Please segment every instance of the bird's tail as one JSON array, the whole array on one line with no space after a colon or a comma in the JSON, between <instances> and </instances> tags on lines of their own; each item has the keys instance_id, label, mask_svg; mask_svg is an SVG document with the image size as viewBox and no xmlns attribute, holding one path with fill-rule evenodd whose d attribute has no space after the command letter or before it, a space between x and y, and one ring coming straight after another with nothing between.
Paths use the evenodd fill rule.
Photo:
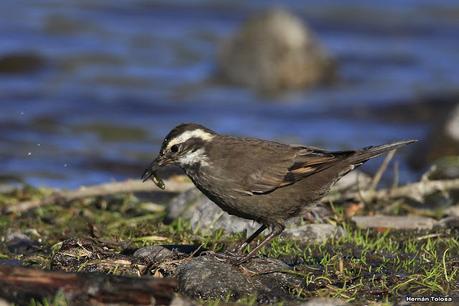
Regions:
<instances>
[{"instance_id":1,"label":"bird's tail","mask_svg":"<svg viewBox=\"0 0 459 306\"><path fill-rule=\"evenodd\" d=\"M349 159L352 163L357 164L365 162L370 159L377 157L387 152L412 143L416 142L418 140L405 140L387 144L382 145L366 147L362 149L355 152Z\"/></svg>"}]
</instances>

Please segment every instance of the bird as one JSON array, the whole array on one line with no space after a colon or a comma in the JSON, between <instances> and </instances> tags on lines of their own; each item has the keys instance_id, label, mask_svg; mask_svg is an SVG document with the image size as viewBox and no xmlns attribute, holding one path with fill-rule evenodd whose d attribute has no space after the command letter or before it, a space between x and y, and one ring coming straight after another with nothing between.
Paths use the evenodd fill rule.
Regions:
<instances>
[{"instance_id":1,"label":"bird","mask_svg":"<svg viewBox=\"0 0 459 306\"><path fill-rule=\"evenodd\" d=\"M284 231L287 220L305 213L328 193L332 185L345 175L370 159L416 141L417 140L404 140L382 145L371 146L356 150L331 151L309 146L284 144L279 142L247 137L238 137L220 134L199 124L193 123L183 123L173 128L163 140L159 153L146 169L141 177L144 182L150 178L160 187L165 187L156 174L159 169L168 165L178 165L202 193L227 213L258 222L261 226L245 241L233 250L219 255L237 265L246 262L256 255L259 250ZM244 249L259 235L269 227L270 232L257 246L247 254L243 254Z\"/></svg>"}]
</instances>

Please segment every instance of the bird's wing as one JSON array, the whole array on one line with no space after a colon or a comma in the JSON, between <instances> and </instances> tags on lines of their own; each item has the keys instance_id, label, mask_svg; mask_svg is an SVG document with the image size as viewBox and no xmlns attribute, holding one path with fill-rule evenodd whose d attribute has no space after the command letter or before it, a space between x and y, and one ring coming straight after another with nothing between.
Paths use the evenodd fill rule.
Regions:
<instances>
[{"instance_id":1,"label":"bird's wing","mask_svg":"<svg viewBox=\"0 0 459 306\"><path fill-rule=\"evenodd\" d=\"M265 159L256 165L257 166L245 179L242 185L244 188L243 192L247 194L265 194L273 191L279 188L290 185L308 176L321 171L335 164L337 161L342 160L355 152L353 151L333 152L333 153L314 148L304 147L289 147L289 150L284 151L281 157L278 152L269 159Z\"/></svg>"}]
</instances>

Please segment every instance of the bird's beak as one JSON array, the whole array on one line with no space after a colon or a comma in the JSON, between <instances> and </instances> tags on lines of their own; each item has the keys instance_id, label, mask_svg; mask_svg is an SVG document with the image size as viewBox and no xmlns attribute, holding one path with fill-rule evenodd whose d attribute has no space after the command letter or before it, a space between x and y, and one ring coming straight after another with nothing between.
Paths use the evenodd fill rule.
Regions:
<instances>
[{"instance_id":1,"label":"bird's beak","mask_svg":"<svg viewBox=\"0 0 459 306\"><path fill-rule=\"evenodd\" d=\"M144 182L147 180L157 172L160 168L164 166L168 163L166 159L160 156L158 156L145 170L141 178L143 181Z\"/></svg>"}]
</instances>

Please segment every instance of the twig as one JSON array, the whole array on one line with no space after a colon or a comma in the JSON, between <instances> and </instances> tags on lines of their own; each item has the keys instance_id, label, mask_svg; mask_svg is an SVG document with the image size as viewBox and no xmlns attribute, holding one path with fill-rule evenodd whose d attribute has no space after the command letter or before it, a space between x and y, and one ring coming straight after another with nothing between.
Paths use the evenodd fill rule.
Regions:
<instances>
[{"instance_id":1,"label":"twig","mask_svg":"<svg viewBox=\"0 0 459 306\"><path fill-rule=\"evenodd\" d=\"M452 180L445 180L423 181L399 187L392 189L385 189L377 191L368 191L364 192L364 196L365 196L367 200L374 200L392 198L408 197L412 198L421 202L425 196L437 191L445 191L450 190L459 189L459 179L454 179Z\"/></svg>"},{"instance_id":2,"label":"twig","mask_svg":"<svg viewBox=\"0 0 459 306\"><path fill-rule=\"evenodd\" d=\"M399 183L399 165L398 161L395 161L393 165L393 176L392 189L395 188L397 188Z\"/></svg>"},{"instance_id":3,"label":"twig","mask_svg":"<svg viewBox=\"0 0 459 306\"><path fill-rule=\"evenodd\" d=\"M376 189L377 186L380 181L390 162L393 158L396 152L396 150L392 150L388 152L379 168L373 178L370 185L369 189L372 190Z\"/></svg>"},{"instance_id":4,"label":"twig","mask_svg":"<svg viewBox=\"0 0 459 306\"><path fill-rule=\"evenodd\" d=\"M85 198L110 195L122 193L145 192L182 192L190 189L193 185L190 183L177 182L176 180L166 180L166 190L159 189L151 182L143 182L140 180L126 180L128 181L114 182L90 186L68 191L57 191L47 197L40 199L22 202L17 204L5 207L2 212L5 213L19 213L43 206L55 203L59 204L71 202L71 201Z\"/></svg>"},{"instance_id":5,"label":"twig","mask_svg":"<svg viewBox=\"0 0 459 306\"><path fill-rule=\"evenodd\" d=\"M420 202L422 202L425 196L437 191L441 191L444 192L452 190L459 190L459 179L455 179L451 180L432 180L422 181L398 187L379 190L367 190L358 192L350 192L346 194L331 195L324 198L323 202L358 199L361 197L367 202L382 200L401 198L405 197L412 198Z\"/></svg>"}]
</instances>

